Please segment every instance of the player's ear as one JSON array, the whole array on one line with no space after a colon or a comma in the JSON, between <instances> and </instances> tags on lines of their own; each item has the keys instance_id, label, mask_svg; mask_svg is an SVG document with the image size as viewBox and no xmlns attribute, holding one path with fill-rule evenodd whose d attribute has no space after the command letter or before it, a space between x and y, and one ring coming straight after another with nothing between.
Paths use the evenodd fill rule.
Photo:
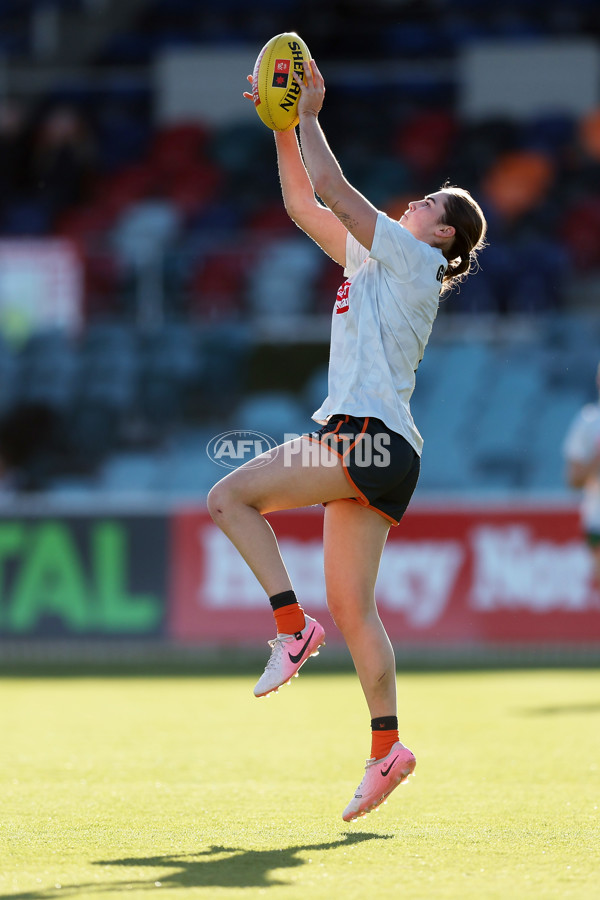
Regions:
<instances>
[{"instance_id":1,"label":"player's ear","mask_svg":"<svg viewBox=\"0 0 600 900\"><path fill-rule=\"evenodd\" d=\"M450 225L441 223L436 226L435 236L445 240L449 239L454 237L456 232L455 227Z\"/></svg>"}]
</instances>

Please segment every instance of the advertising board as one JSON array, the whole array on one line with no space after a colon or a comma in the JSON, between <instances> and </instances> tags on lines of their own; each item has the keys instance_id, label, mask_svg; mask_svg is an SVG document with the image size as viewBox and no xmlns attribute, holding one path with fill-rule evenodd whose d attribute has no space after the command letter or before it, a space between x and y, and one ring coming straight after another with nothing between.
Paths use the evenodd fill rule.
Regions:
<instances>
[{"instance_id":1,"label":"advertising board","mask_svg":"<svg viewBox=\"0 0 600 900\"><path fill-rule=\"evenodd\" d=\"M580 534L577 510L560 506L497 506L416 507L408 512L400 526L391 530L381 563L376 593L380 614L393 641L428 644L553 643L600 641L600 595L593 583L591 560ZM259 583L225 536L216 528L205 512L189 510L175 516L169 631L178 641L247 644L273 636L270 606ZM322 546L322 509L278 513L269 517L280 542L281 552L302 605L311 613L323 618L328 640L342 640L326 612Z\"/></svg>"}]
</instances>

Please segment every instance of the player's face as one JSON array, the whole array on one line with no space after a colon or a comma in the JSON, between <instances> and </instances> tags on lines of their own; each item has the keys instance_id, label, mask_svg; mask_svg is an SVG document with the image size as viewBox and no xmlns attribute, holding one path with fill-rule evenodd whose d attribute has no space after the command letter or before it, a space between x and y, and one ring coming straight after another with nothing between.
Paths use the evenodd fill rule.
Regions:
<instances>
[{"instance_id":1,"label":"player's face","mask_svg":"<svg viewBox=\"0 0 600 900\"><path fill-rule=\"evenodd\" d=\"M443 218L445 210L445 193L440 191L429 195L422 199L410 202L407 209L400 219L400 223L418 239L430 243L434 238L436 227Z\"/></svg>"}]
</instances>

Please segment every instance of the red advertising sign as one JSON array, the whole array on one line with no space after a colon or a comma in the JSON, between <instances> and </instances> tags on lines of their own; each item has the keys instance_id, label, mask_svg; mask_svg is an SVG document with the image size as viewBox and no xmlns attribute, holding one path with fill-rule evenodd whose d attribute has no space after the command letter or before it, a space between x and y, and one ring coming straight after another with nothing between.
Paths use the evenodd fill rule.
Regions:
<instances>
[{"instance_id":1,"label":"red advertising sign","mask_svg":"<svg viewBox=\"0 0 600 900\"><path fill-rule=\"evenodd\" d=\"M382 559L377 586L378 607L392 641L415 644L586 643L600 642L600 595L593 582L590 556L580 533L578 512L574 507L533 505L524 506L413 506L398 528L392 528ZM231 544L203 511L191 510L175 515L169 633L176 639L189 642L252 644L270 637L272 621L269 604L259 584ZM328 641L342 640L326 611L322 555L322 509L278 513L269 517L278 536L282 553L302 606L325 624Z\"/></svg>"}]
</instances>

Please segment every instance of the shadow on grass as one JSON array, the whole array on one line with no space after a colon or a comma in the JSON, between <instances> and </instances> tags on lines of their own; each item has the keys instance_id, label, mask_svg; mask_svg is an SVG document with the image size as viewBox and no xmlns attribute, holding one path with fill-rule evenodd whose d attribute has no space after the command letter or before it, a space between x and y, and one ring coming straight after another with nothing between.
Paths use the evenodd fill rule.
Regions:
<instances>
[{"instance_id":1,"label":"shadow on grass","mask_svg":"<svg viewBox=\"0 0 600 900\"><path fill-rule=\"evenodd\" d=\"M260 850L246 850L242 848L214 845L195 853L96 861L94 865L106 867L119 866L131 868L144 867L172 870L163 875L137 881L113 881L103 884L97 881L83 884L63 885L57 888L1 895L7 900L48 900L55 897L100 895L104 892L119 892L125 889L154 890L159 885L164 888L214 888L218 887L263 888L288 885L290 881L274 878L272 874L275 870L298 868L307 863L298 854L304 852L331 850L347 847L370 840L391 840L394 836L365 832L347 832L341 840L312 844L300 844L278 849Z\"/></svg>"},{"instance_id":2,"label":"shadow on grass","mask_svg":"<svg viewBox=\"0 0 600 900\"><path fill-rule=\"evenodd\" d=\"M589 702L585 703L569 703L558 705L552 705L544 707L539 707L522 710L520 714L531 716L549 716L571 714L587 714L600 713L600 702Z\"/></svg>"}]
</instances>

